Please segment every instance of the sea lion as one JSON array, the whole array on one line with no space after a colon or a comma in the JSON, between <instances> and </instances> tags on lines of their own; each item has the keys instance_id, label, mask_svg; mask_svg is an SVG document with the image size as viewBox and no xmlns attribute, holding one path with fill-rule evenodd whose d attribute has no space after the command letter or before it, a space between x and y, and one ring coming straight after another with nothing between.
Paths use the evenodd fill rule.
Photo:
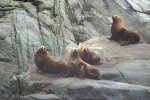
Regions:
<instances>
[{"instance_id":1,"label":"sea lion","mask_svg":"<svg viewBox=\"0 0 150 100\"><path fill-rule=\"evenodd\" d=\"M77 51L79 55L82 60L89 64L94 65L100 64L100 56L96 53L91 50L85 45L81 43L80 43L77 48Z\"/></svg>"},{"instance_id":2,"label":"sea lion","mask_svg":"<svg viewBox=\"0 0 150 100\"><path fill-rule=\"evenodd\" d=\"M39 47L41 48L38 48L37 52L36 52L34 60L37 67L41 72L47 73L51 74L58 75L64 74L68 72L68 65L64 62L60 60L56 60L53 58L52 58L47 49L43 46Z\"/></svg>"},{"instance_id":3,"label":"sea lion","mask_svg":"<svg viewBox=\"0 0 150 100\"><path fill-rule=\"evenodd\" d=\"M121 17L117 15L113 15L115 16L112 16L113 23L111 29L112 36L109 38L107 39L112 40L118 41L121 45L122 46L126 45L131 44L139 43L140 39L140 36L136 33L127 29L125 26L125 25Z\"/></svg>"},{"instance_id":4,"label":"sea lion","mask_svg":"<svg viewBox=\"0 0 150 100\"><path fill-rule=\"evenodd\" d=\"M85 78L83 77L95 79L100 79L100 73L98 69L96 67L85 62L81 59L76 49L73 49L70 54L69 61L68 60L69 70L70 71L69 76L71 75L71 76L75 75L81 78Z\"/></svg>"}]
</instances>

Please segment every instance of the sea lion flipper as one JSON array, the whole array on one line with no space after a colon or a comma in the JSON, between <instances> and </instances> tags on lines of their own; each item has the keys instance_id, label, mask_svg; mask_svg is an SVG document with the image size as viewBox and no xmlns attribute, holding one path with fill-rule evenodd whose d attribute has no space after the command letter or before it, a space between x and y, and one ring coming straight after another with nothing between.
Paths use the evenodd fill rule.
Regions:
<instances>
[{"instance_id":1,"label":"sea lion flipper","mask_svg":"<svg viewBox=\"0 0 150 100\"><path fill-rule=\"evenodd\" d=\"M101 79L100 76L98 76L93 73L88 73L88 77L92 78L93 79L100 80Z\"/></svg>"},{"instance_id":2,"label":"sea lion flipper","mask_svg":"<svg viewBox=\"0 0 150 100\"><path fill-rule=\"evenodd\" d=\"M79 77L80 79L84 79L85 71L85 66L83 65L79 66L81 67L79 71Z\"/></svg>"},{"instance_id":3,"label":"sea lion flipper","mask_svg":"<svg viewBox=\"0 0 150 100\"><path fill-rule=\"evenodd\" d=\"M113 40L112 37L108 37L110 38L106 38L109 40Z\"/></svg>"},{"instance_id":4,"label":"sea lion flipper","mask_svg":"<svg viewBox=\"0 0 150 100\"><path fill-rule=\"evenodd\" d=\"M70 75L70 71L68 71L68 72L60 76L65 77L69 77Z\"/></svg>"},{"instance_id":5,"label":"sea lion flipper","mask_svg":"<svg viewBox=\"0 0 150 100\"><path fill-rule=\"evenodd\" d=\"M132 44L128 41L121 41L120 44L120 46L125 46L129 44Z\"/></svg>"}]
</instances>

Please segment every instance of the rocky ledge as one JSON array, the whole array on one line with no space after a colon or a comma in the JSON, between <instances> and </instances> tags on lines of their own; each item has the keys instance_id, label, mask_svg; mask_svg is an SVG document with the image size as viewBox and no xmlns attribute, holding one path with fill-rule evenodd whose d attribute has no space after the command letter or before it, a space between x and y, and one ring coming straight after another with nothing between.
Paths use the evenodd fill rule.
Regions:
<instances>
[{"instance_id":1,"label":"rocky ledge","mask_svg":"<svg viewBox=\"0 0 150 100\"><path fill-rule=\"evenodd\" d=\"M51 75L45 74L38 72L37 68L32 66L24 75L14 76L14 80L11 82L14 84L12 88L14 89L13 93L18 93L16 94L22 93L22 98L26 98L35 100L149 100L150 96L150 72L150 61L149 63L150 57L150 50L149 52L150 47L148 44L144 43L135 44L126 46L120 46L119 43L114 42L109 40L106 37L102 36L100 37L96 37L89 40L85 42L84 43L96 52L100 54L102 59L101 63L98 67L100 71L101 75L101 80L83 79L81 79L74 77L65 78L61 77L52 77ZM19 86L18 83L18 78L19 78L22 85L20 86L21 90L21 91L15 89Z\"/></svg>"}]
</instances>

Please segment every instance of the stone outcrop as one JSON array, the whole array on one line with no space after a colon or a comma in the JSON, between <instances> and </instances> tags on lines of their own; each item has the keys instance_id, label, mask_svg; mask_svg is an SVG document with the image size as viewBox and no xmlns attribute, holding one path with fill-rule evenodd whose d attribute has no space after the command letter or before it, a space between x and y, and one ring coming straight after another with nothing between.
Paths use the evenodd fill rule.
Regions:
<instances>
[{"instance_id":1,"label":"stone outcrop","mask_svg":"<svg viewBox=\"0 0 150 100\"><path fill-rule=\"evenodd\" d=\"M149 63L150 57L150 53L149 48L150 50L150 45L143 43L125 46L120 46L119 43L108 40L105 36L100 36L102 37L96 37L84 42L85 44L90 46L90 49L92 49L96 52L100 54L102 59L101 64L97 66L101 74L101 80L84 79L80 79L75 77L70 78L54 77L48 74L40 73L38 72L36 67L33 67L28 70L23 76L24 77L20 76L20 80L21 78L23 83L21 86L23 88L22 91L28 98L29 96L28 94L34 95L37 99L39 96L34 94L39 94L42 96L41 92L45 94L45 98L49 95L55 95L59 97L60 99L71 100L95 99L102 100L115 100L117 99L122 100L127 99L131 100L133 99L137 100L139 99L148 100L150 95L150 87L149 89L150 83L150 77L149 79L150 73ZM13 93L17 93L16 89L15 88L17 87L13 87ZM15 78L14 79L13 83L17 84Z\"/></svg>"},{"instance_id":2,"label":"stone outcrop","mask_svg":"<svg viewBox=\"0 0 150 100\"><path fill-rule=\"evenodd\" d=\"M11 78L15 75L24 72L29 72L27 71L35 65L33 59L37 48L42 45L46 46L53 56L60 56L65 50L69 48L76 47L79 42L83 42L88 45L102 56L103 64L99 66L99 68L102 74L101 76L102 80L97 81L88 79L82 80L75 78L48 78L42 74L43 79L35 81L31 79L35 78L33 73L25 75L29 77L25 78L23 74L21 80L19 74L19 79L26 87L22 86L24 96L19 98L33 100L32 99L46 99L54 99L58 100L64 98L69 98L73 100L81 98L79 99L87 99L85 98L93 99L96 97L103 100L122 99L137 100L142 98L144 100L148 100L149 96L149 88L150 80L149 76L150 54L149 50L150 48L149 44L150 42L150 14L150 1L148 0L143 1L131 0L34 0L34 2L23 2L20 0L12 1L14 0L0 0L0 52L0 99L7 100L11 97L10 94L14 98L14 94L18 99L20 94L17 96L19 90L15 90L21 85L17 85L15 78L12 82L13 86L10 85ZM124 20L126 26L130 29L138 33L141 37L143 43L121 47L118 43L105 39L111 35L110 30L112 22L111 16L115 14L121 16ZM37 89L33 86L41 87L46 82L42 82L45 78L48 80L54 80L48 82L48 92L41 93L43 88ZM41 76L41 74L35 72L35 76L37 75ZM13 92L10 90L14 90Z\"/></svg>"}]
</instances>

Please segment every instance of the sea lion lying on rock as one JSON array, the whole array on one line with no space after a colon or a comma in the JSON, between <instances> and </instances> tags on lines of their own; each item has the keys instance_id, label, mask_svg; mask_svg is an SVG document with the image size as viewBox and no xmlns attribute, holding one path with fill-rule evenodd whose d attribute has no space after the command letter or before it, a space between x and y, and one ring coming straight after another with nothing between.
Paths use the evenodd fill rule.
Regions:
<instances>
[{"instance_id":1,"label":"sea lion lying on rock","mask_svg":"<svg viewBox=\"0 0 150 100\"><path fill-rule=\"evenodd\" d=\"M81 59L76 49L73 49L70 54L69 61L68 59L69 71L70 71L68 75L68 76L72 76L75 75L81 78L85 78L83 77L95 79L100 79L100 73L98 69L96 67L85 62Z\"/></svg>"},{"instance_id":2,"label":"sea lion lying on rock","mask_svg":"<svg viewBox=\"0 0 150 100\"><path fill-rule=\"evenodd\" d=\"M36 52L34 60L37 67L41 72L52 74L56 75L57 73L57 75L60 74L64 74L68 72L68 65L62 61L58 60L56 60L53 58L52 58L47 49L43 46L39 47L41 48L38 48L37 52Z\"/></svg>"},{"instance_id":3,"label":"sea lion lying on rock","mask_svg":"<svg viewBox=\"0 0 150 100\"><path fill-rule=\"evenodd\" d=\"M94 65L100 64L100 56L96 53L91 50L85 45L81 43L79 43L79 44L76 50L77 50L77 51L79 55L82 60L89 64Z\"/></svg>"}]
</instances>

